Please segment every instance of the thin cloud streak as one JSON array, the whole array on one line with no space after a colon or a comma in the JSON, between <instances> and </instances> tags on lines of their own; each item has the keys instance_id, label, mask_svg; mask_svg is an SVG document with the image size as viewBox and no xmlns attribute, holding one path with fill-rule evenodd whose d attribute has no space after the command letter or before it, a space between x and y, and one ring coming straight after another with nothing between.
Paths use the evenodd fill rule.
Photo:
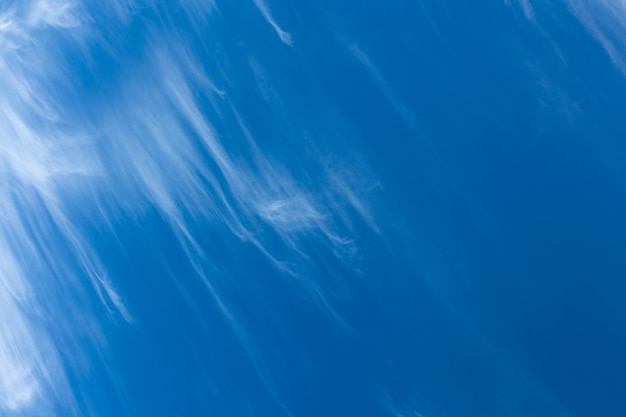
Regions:
<instances>
[{"instance_id":1,"label":"thin cloud streak","mask_svg":"<svg viewBox=\"0 0 626 417\"><path fill-rule=\"evenodd\" d=\"M584 0L566 0L565 3L572 14L576 17L589 33L602 47L618 69L626 76L626 40L626 0L600 0L596 1ZM535 10L530 0L505 0L505 4L514 9L520 9L528 21L536 22Z\"/></svg>"},{"instance_id":2,"label":"thin cloud streak","mask_svg":"<svg viewBox=\"0 0 626 417\"><path fill-rule=\"evenodd\" d=\"M622 0L609 1L605 0L592 1L582 0L568 0L567 3L571 11L581 22L586 27L589 32L601 45L617 67L626 75L626 41L626 1Z\"/></svg>"},{"instance_id":3,"label":"thin cloud streak","mask_svg":"<svg viewBox=\"0 0 626 417\"><path fill-rule=\"evenodd\" d=\"M39 66L55 68L51 54L41 48L35 40L49 35L51 31L66 31L69 37L80 36L82 20L75 3L50 1L22 2L4 12L0 18L0 65L2 69L0 107L0 224L0 305L2 320L0 324L0 410L16 415L52 413L60 403L70 414L77 411L74 395L67 379L67 372L79 364L63 363L60 352L76 344L78 339L86 337L94 344L100 343L99 330L89 318L91 312L82 307L87 301L76 292L82 285L80 276L86 277L101 301L111 313L130 320L130 316L80 229L67 215L64 189L90 179L98 169L97 160L85 146L84 138L60 127L55 109L60 107L53 92L44 87L49 81ZM89 325L83 326L77 319L71 331L67 332L69 318L63 310L84 315ZM73 255L71 261L63 260L66 248ZM81 352L73 350L72 355L80 362Z\"/></svg>"},{"instance_id":4,"label":"thin cloud streak","mask_svg":"<svg viewBox=\"0 0 626 417\"><path fill-rule=\"evenodd\" d=\"M225 225L233 236L256 247L277 270L288 278L306 278L307 269L297 264L309 262L302 241L319 238L334 253L348 262L357 250L353 237L344 235L351 228L344 207L351 207L376 234L380 232L364 198L363 180L349 170L328 167L322 188L299 182L289 170L273 161L258 145L248 124L226 92L231 81L225 76L210 79L175 34L162 29L152 31L142 60L112 86L112 93L89 102L73 84L62 55L66 49L88 62L91 58L83 51L96 44L107 50L112 47L92 24L97 18L96 11L112 10L118 26L127 23L141 7L151 7L151 2L117 1L97 8L92 2L37 0L9 7L0 15L0 139L0 314L0 410L14 413L53 413L58 409L78 416L77 392L70 386L68 372L82 372L88 360L82 350L104 351L105 338L99 322L134 323L132 311L116 288L119 277L110 276L86 230L94 225L116 236L119 218L140 219L147 210L157 210L173 232L194 269L235 331L267 387L280 404L279 394L239 315L221 289L219 278L206 273L207 260L194 225ZM334 321L342 321L331 305L332 294L313 279L303 279L302 284L315 304ZM224 145L225 131L219 118L206 116L211 112L233 118L227 133L245 149L238 155ZM257 7L285 44L292 45L291 36L276 24L265 1L254 0ZM211 14L215 4L189 1L181 6L186 10ZM282 259L270 242L277 236L293 258ZM38 40L62 33L54 50ZM81 113L75 113L75 103L81 103Z\"/></svg>"},{"instance_id":5,"label":"thin cloud streak","mask_svg":"<svg viewBox=\"0 0 626 417\"><path fill-rule=\"evenodd\" d=\"M306 252L299 242L308 239L320 239L340 257L348 258L356 252L354 241L337 232L337 220L331 213L341 204L352 207L377 232L374 219L359 193L360 188L346 173L339 170L328 171L328 188L333 190L333 195L318 194L297 183L285 168L269 160L259 147L246 123L223 91L214 85L228 85L228 80L207 81L196 62L180 49L154 46L148 58L139 70L142 75L121 86L113 102L98 107L110 109L97 120L95 129L102 133L101 154L107 156L99 162L109 177L102 185L98 198L109 204L124 208L130 216L146 207L156 208L167 222L198 276L235 332L263 381L278 403L286 410L256 348L241 316L223 289L225 284L219 277L207 275L202 260L205 255L193 232L195 222L226 225L232 234L242 241L253 244L286 277L299 277L312 302L332 320L345 327L349 327L333 309L329 291L308 277L305 270L278 258L273 248L265 243L269 231L280 238L286 247L301 260L307 261ZM230 112L236 123L227 129L231 141L241 141L241 154L235 154L226 150L222 141L224 131L218 131L200 106L199 99L205 93L210 96L212 105L220 106L214 113L223 115ZM193 90L199 84L209 89L201 94Z\"/></svg>"},{"instance_id":6,"label":"thin cloud streak","mask_svg":"<svg viewBox=\"0 0 626 417\"><path fill-rule=\"evenodd\" d=\"M515 10L519 9L527 20L531 21L535 21L535 12L530 0L504 0L505 4Z\"/></svg>"},{"instance_id":7,"label":"thin cloud streak","mask_svg":"<svg viewBox=\"0 0 626 417\"><path fill-rule=\"evenodd\" d=\"M277 34L282 42L289 46L293 46L293 40L291 34L283 30L278 24L275 20L269 7L266 0L253 0L254 4L261 13L268 24L270 24Z\"/></svg>"}]
</instances>

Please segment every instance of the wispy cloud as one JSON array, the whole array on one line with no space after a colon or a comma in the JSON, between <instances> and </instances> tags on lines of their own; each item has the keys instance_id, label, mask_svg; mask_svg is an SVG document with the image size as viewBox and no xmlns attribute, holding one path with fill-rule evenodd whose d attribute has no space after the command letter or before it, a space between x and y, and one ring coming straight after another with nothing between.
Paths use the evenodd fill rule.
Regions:
<instances>
[{"instance_id":1,"label":"wispy cloud","mask_svg":"<svg viewBox=\"0 0 626 417\"><path fill-rule=\"evenodd\" d=\"M504 0L505 4L510 7L517 11L521 11L524 18L530 21L534 21L535 17L535 12L530 0Z\"/></svg>"},{"instance_id":2,"label":"wispy cloud","mask_svg":"<svg viewBox=\"0 0 626 417\"><path fill-rule=\"evenodd\" d=\"M282 42L289 46L293 46L293 40L291 34L283 30L278 24L274 18L266 0L253 0L254 3L263 16L267 23L271 25Z\"/></svg>"},{"instance_id":3,"label":"wispy cloud","mask_svg":"<svg viewBox=\"0 0 626 417\"><path fill-rule=\"evenodd\" d=\"M566 0L565 2L571 12L600 44L616 66L622 73L626 74L626 28L626 2L622 0L600 0L596 1L582 0ZM505 0L505 4L515 10L519 10L527 20L537 23L535 10L530 0Z\"/></svg>"},{"instance_id":4,"label":"wispy cloud","mask_svg":"<svg viewBox=\"0 0 626 417\"><path fill-rule=\"evenodd\" d=\"M571 11L581 22L586 27L589 32L602 46L618 68L626 75L626 40L626 2L622 0L611 1L607 0L590 1L584 0L568 0L567 3Z\"/></svg>"},{"instance_id":5,"label":"wispy cloud","mask_svg":"<svg viewBox=\"0 0 626 417\"><path fill-rule=\"evenodd\" d=\"M26 17L26 22L32 27L45 25L60 28L71 28L79 25L80 21L74 9L75 5L69 1L41 0L33 2Z\"/></svg>"},{"instance_id":6,"label":"wispy cloud","mask_svg":"<svg viewBox=\"0 0 626 417\"><path fill-rule=\"evenodd\" d=\"M102 320L133 323L132 311L116 288L118 277L110 276L87 231L93 225L115 236L121 217L137 221L147 210L156 210L165 221L196 272L239 337L264 381L279 403L278 395L239 313L223 290L225 283L205 272L207 263L196 225L225 227L233 237L252 245L286 278L302 277L311 266L299 267L297 262L308 263L305 241L315 239L345 261L358 251L351 232L352 217L359 218L375 233L381 233L365 196L375 183L338 161L315 160L319 182L304 182L261 147L250 122L230 96L228 72L215 68L213 79L175 31L162 27L150 27L140 58L124 67L124 75L107 83L107 94L80 91L64 54L86 62L94 58L84 52L94 45L109 51L115 47L100 30L118 30L152 2L118 1L101 6L87 1L37 0L13 4L0 14L0 292L0 411L19 413L64 411L80 415L68 374L79 369L87 349L100 351L105 338L99 326ZM312 301L334 320L342 321L330 302L333 293L312 278L300 280ZM264 0L253 2L284 43L292 45L292 36L279 27ZM187 1L180 6L193 15L212 13L214 2ZM104 10L116 19L101 29L92 24ZM253 98L261 102L266 99L260 89ZM276 240L284 247L276 251ZM264 89L273 88L267 79Z\"/></svg>"},{"instance_id":7,"label":"wispy cloud","mask_svg":"<svg viewBox=\"0 0 626 417\"><path fill-rule=\"evenodd\" d=\"M0 410L13 413L43 413L53 411L55 403L62 402L67 410L75 409L73 395L65 375L71 364L62 364L59 350L74 343L71 338L84 334L97 344L97 329L75 325L74 334L68 334L63 330L69 318L57 308L60 302L65 304L65 310L89 314L81 308L84 298L66 296L79 287L79 274L91 280L91 286L112 313L131 319L121 300L77 226L66 214L67 186L76 186L93 176L98 166L97 160L85 146L84 137L60 126L56 109L59 105L55 93L44 86L50 81L37 65L55 66L52 55L40 47L37 40L55 30L68 31L71 36L80 31L81 17L75 4L69 2L35 1L16 4L0 16L0 90L0 213L0 366ZM65 249L74 255L69 262L62 259ZM39 61L31 60L35 55Z\"/></svg>"},{"instance_id":8,"label":"wispy cloud","mask_svg":"<svg viewBox=\"0 0 626 417\"><path fill-rule=\"evenodd\" d=\"M392 86L388 82L380 70L361 47L356 44L347 44L346 48L351 55L361 64L384 95L388 101L405 121L409 125L413 128L419 131L419 123L414 114L406 105Z\"/></svg>"}]
</instances>

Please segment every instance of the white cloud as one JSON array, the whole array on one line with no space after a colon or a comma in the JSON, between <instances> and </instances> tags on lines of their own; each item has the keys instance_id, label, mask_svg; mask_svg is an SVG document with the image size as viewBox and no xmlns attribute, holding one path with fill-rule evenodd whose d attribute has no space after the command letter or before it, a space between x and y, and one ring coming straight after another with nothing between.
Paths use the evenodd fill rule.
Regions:
<instances>
[{"instance_id":1,"label":"white cloud","mask_svg":"<svg viewBox=\"0 0 626 417\"><path fill-rule=\"evenodd\" d=\"M283 30L278 24L275 20L268 5L265 0L253 0L254 3L263 16L267 23L270 24L277 34L282 42L289 46L293 46L293 40L291 34Z\"/></svg>"},{"instance_id":2,"label":"white cloud","mask_svg":"<svg viewBox=\"0 0 626 417\"><path fill-rule=\"evenodd\" d=\"M619 70L626 75L626 39L626 0L566 0L566 4L571 12L602 47ZM537 23L534 9L530 0L504 0L506 5L515 10L520 10L527 20Z\"/></svg>"},{"instance_id":3,"label":"white cloud","mask_svg":"<svg viewBox=\"0 0 626 417\"><path fill-rule=\"evenodd\" d=\"M120 215L139 221L146 210L155 209L168 224L200 280L204 282L227 320L232 324L271 393L280 401L260 354L254 351L250 337L216 279L205 272L207 263L194 226L224 225L235 237L256 247L276 269L290 278L304 273L292 261L308 259L302 241L317 238L339 257L347 259L357 250L348 224L348 207L378 234L377 224L366 201L367 180L338 163L328 166L320 162L320 185L303 182L260 147L249 123L226 93L230 82L222 70L212 79L174 32L150 30L142 57L125 68L128 74L108 85L110 93L86 100L74 86L71 72L65 73L64 48L72 51L77 59L90 59L81 54L90 42L109 48L104 36L92 26L96 11L112 10L116 20L106 30L129 21L138 10L152 3L117 0L99 8L95 2L37 0L18 3L0 13L0 148L0 292L0 410L15 413L35 411L52 413L57 406L76 413L76 395L68 383L67 372L84 368L86 347L100 351L104 340L98 320L134 322L130 310L116 289L116 277L110 277L85 229L87 224L104 228L114 236ZM301 282L319 308L340 323L341 319L332 309L332 291L309 278ZM291 36L276 24L265 1L255 0L256 6L284 43L292 45ZM196 15L214 10L213 2L184 1L185 10ZM282 260L269 240L283 243L292 258ZM227 130L218 126L225 114L232 121ZM57 33L64 34L53 49L48 42ZM95 310L108 312L108 317L96 317Z\"/></svg>"},{"instance_id":4,"label":"white cloud","mask_svg":"<svg viewBox=\"0 0 626 417\"><path fill-rule=\"evenodd\" d=\"M259 238L261 222L270 227L290 246L294 245L294 235L318 231L333 245L346 245L348 241L339 237L332 229L328 203L324 201L324 195L315 196L300 187L284 168L268 160L256 143L239 114L223 98L223 92L208 81L192 79L203 73L187 55L178 50L161 50L154 53L144 68L160 68L159 72L124 86L121 98L115 104L105 106L114 109L102 118L99 127L109 139L105 143L112 158L108 161L101 161L106 172L121 174L112 182L116 184L115 193L137 187L150 205L158 208L188 244L193 240L185 219L186 214L194 214L225 223L235 235L244 240L253 242L263 250ZM224 108L233 111L249 154L237 155L236 163L219 140L220 136L199 107L191 82L199 82L210 87ZM333 187L371 223L372 219L355 193L342 179L340 172L335 172L330 179ZM203 153L210 157L211 164L202 158ZM215 165L215 170L208 170L207 165Z\"/></svg>"},{"instance_id":5,"label":"white cloud","mask_svg":"<svg viewBox=\"0 0 626 417\"><path fill-rule=\"evenodd\" d=\"M74 10L75 6L68 1L48 0L38 0L33 3L28 11L26 22L29 26L38 27L45 25L60 28L71 28L80 25L80 20Z\"/></svg>"},{"instance_id":6,"label":"white cloud","mask_svg":"<svg viewBox=\"0 0 626 417\"><path fill-rule=\"evenodd\" d=\"M531 21L535 21L535 12L530 0L504 0L504 3L515 10L521 11L525 19Z\"/></svg>"},{"instance_id":7,"label":"white cloud","mask_svg":"<svg viewBox=\"0 0 626 417\"><path fill-rule=\"evenodd\" d=\"M396 91L389 83L383 75L381 71L377 66L360 46L356 44L347 44L346 49L363 67L367 72L390 104L409 126L417 132L421 131L420 125L415 115L415 112L411 111L400 97Z\"/></svg>"},{"instance_id":8,"label":"white cloud","mask_svg":"<svg viewBox=\"0 0 626 417\"><path fill-rule=\"evenodd\" d=\"M65 371L73 364L62 363L59 353L62 349L75 343L71 338L94 335L98 332L95 328L74 326L70 335L65 332L68 318L55 306L61 302L67 311L77 311L88 316L92 313L83 309L84 299L63 296L81 285L79 275L87 276L104 303L111 305L111 314L131 318L78 227L67 215L64 196L68 188L93 177L98 169L97 160L84 137L58 123L58 114L54 109L60 107L54 90L48 89L50 69L58 66L53 54L39 42L54 30L67 31L71 38L82 20L75 3L39 0L18 3L0 16L0 88L3 93L0 97L0 219L0 355L0 409L12 414L26 412L38 414L52 412L56 402L64 403L64 410L74 410L75 404ZM70 249L70 264L78 263L81 268L77 269L66 263L63 247ZM82 354L77 351L66 356L79 358Z\"/></svg>"},{"instance_id":9,"label":"white cloud","mask_svg":"<svg viewBox=\"0 0 626 417\"><path fill-rule=\"evenodd\" d=\"M595 1L583 0L568 0L567 3L571 11L581 22L587 29L592 36L599 42L618 68L626 75L626 1L622 0L599 0Z\"/></svg>"}]
</instances>

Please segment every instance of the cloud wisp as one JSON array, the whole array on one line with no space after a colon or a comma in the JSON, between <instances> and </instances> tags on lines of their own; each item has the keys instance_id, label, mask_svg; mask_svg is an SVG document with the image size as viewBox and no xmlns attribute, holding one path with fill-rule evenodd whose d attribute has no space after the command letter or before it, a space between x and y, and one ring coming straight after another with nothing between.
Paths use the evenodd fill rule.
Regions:
<instances>
[{"instance_id":1,"label":"cloud wisp","mask_svg":"<svg viewBox=\"0 0 626 417\"><path fill-rule=\"evenodd\" d=\"M626 33L626 3L622 0L613 1L601 0L597 1L575 0L568 0L567 3L571 11L581 22L586 27L588 31L601 45L617 67L625 74L626 74Z\"/></svg>"},{"instance_id":2,"label":"cloud wisp","mask_svg":"<svg viewBox=\"0 0 626 417\"><path fill-rule=\"evenodd\" d=\"M348 207L377 234L376 222L363 198L368 187L359 175L345 168L319 166L324 185L302 183L290 170L274 161L257 143L253 129L227 93L231 80L218 67L212 80L176 31L156 24L148 28L146 44L138 47L141 58L128 64L116 62L123 76L105 81L102 94L83 88L77 78L76 59L87 69L92 56L84 52L94 45L108 52L116 48L103 31L121 29L143 8L155 7L151 2L119 1L100 6L88 1L39 0L15 3L0 13L0 185L0 376L0 412L15 415L47 414L60 410L74 416L82 413L76 399L81 387L72 387L70 375L84 372L87 349L102 352L106 341L101 322L133 323L132 306L127 306L117 289L120 277L110 276L88 231L94 227L116 236L121 219L138 219L148 210L156 210L165 221L198 274L235 330L257 369L263 370L261 358L252 351L248 333L212 276L205 274L204 249L194 226L225 227L232 236L255 247L278 271L288 277L302 277L303 271L293 260L308 261L302 242L310 238L320 241L339 257L348 258L357 251L345 213ZM318 306L335 317L326 291L314 281L305 280L304 286ZM265 0L253 2L284 43L292 46L292 36L277 25ZM180 6L190 15L211 14L215 3L189 1ZM282 259L275 249L276 236L291 259ZM103 29L94 24L102 15L115 16ZM272 385L270 376L262 375L268 386ZM262 90L256 98L263 101Z\"/></svg>"},{"instance_id":3,"label":"cloud wisp","mask_svg":"<svg viewBox=\"0 0 626 417\"><path fill-rule=\"evenodd\" d=\"M61 32L70 37L81 37L81 15L77 4L41 0L20 3L6 9L0 17L0 66L2 70L0 104L0 239L0 304L2 309L0 331L0 410L17 415L49 412L62 402L66 410L75 410L74 396L66 375L75 364L63 362L62 352L76 344L78 339L86 336L95 344L100 343L100 334L89 313L82 309L87 300L80 292L83 278L87 280L92 291L111 314L130 320L130 316L80 229L67 214L67 188L80 187L98 170L97 160L84 145L85 141L79 132L64 127L60 119L58 97L49 87L51 69L56 67L54 54L46 50L38 40ZM73 314L80 314L83 318L75 321L75 327L69 332L68 319ZM72 257L64 261L65 253L71 253ZM79 359L80 352L74 352Z\"/></svg>"},{"instance_id":4,"label":"cloud wisp","mask_svg":"<svg viewBox=\"0 0 626 417\"><path fill-rule=\"evenodd\" d=\"M270 24L277 34L282 42L289 46L293 46L293 41L292 37L290 33L283 30L279 25L274 18L266 0L253 0L253 2L268 24Z\"/></svg>"},{"instance_id":5,"label":"cloud wisp","mask_svg":"<svg viewBox=\"0 0 626 417\"><path fill-rule=\"evenodd\" d=\"M613 1L607 0L592 1L586 0L566 0L565 3L570 12L576 17L587 31L602 47L618 69L624 74L626 74L626 41L626 2L622 0ZM535 8L530 0L505 0L505 4L515 10L519 10L528 21L537 23Z\"/></svg>"}]
</instances>

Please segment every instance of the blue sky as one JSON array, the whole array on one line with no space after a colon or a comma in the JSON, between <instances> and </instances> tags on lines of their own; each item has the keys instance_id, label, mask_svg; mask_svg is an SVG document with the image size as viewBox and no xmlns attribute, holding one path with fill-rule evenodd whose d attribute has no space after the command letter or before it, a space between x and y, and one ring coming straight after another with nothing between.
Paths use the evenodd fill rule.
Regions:
<instances>
[{"instance_id":1,"label":"blue sky","mask_svg":"<svg viewBox=\"0 0 626 417\"><path fill-rule=\"evenodd\" d=\"M622 0L494 0L477 4L460 1L394 0L385 2L268 0L109 0L0 0L0 416L312 416L481 417L625 415L626 287L626 183L624 179L626 80L626 7Z\"/></svg>"}]
</instances>

